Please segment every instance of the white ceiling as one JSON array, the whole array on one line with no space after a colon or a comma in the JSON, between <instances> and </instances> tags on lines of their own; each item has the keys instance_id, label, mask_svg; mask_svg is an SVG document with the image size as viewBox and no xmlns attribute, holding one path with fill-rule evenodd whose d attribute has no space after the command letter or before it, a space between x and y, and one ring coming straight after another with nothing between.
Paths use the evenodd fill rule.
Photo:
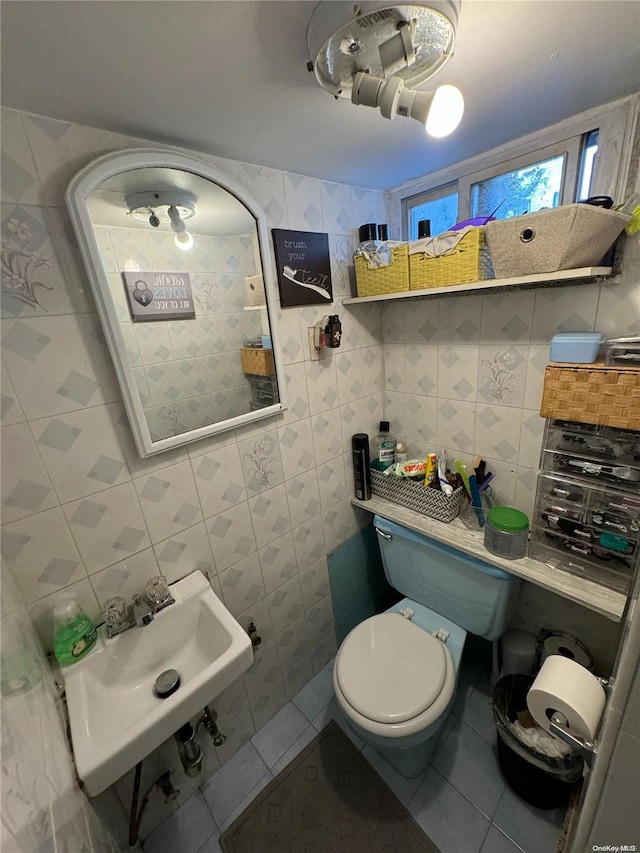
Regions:
<instances>
[{"instance_id":1,"label":"white ceiling","mask_svg":"<svg viewBox=\"0 0 640 853\"><path fill-rule=\"evenodd\" d=\"M120 0L15 0L2 4L2 102L6 106L304 174L371 188L388 188L492 148L594 106L640 90L640 1L628 0L463 0L454 58L421 88L448 81L460 86L468 106L460 128L446 140L431 140L417 122L399 117L389 122L376 110L333 99L307 70L306 28L315 2L268 0Z\"/></svg>"}]
</instances>

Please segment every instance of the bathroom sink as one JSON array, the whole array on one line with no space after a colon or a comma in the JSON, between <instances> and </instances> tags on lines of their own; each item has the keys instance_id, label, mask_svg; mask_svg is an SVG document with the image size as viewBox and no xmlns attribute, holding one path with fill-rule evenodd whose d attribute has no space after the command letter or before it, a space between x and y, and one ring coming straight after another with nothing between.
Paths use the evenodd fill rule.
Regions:
<instances>
[{"instance_id":1,"label":"bathroom sink","mask_svg":"<svg viewBox=\"0 0 640 853\"><path fill-rule=\"evenodd\" d=\"M147 626L132 628L108 640L102 626L94 649L86 658L62 670L66 693L73 747L78 774L89 796L96 796L145 757L246 671L254 661L250 638L215 594L203 574L197 571L171 586L175 603L160 611ZM167 698L159 698L153 690L157 677L167 669L177 670L181 686Z\"/></svg>"}]
</instances>

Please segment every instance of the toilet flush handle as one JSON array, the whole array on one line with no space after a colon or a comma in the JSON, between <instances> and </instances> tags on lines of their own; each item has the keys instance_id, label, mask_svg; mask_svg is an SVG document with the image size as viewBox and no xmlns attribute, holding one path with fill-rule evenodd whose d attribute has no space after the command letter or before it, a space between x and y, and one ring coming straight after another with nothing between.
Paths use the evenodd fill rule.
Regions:
<instances>
[{"instance_id":1,"label":"toilet flush handle","mask_svg":"<svg viewBox=\"0 0 640 853\"><path fill-rule=\"evenodd\" d=\"M376 526L375 529L378 535L385 539L385 540L390 541L393 539L392 534L389 533L383 530Z\"/></svg>"}]
</instances>

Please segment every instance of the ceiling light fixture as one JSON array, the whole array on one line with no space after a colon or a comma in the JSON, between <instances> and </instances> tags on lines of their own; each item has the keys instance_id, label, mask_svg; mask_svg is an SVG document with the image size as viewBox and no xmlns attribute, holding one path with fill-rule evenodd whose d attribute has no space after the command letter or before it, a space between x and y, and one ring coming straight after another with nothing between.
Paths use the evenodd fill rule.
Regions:
<instances>
[{"instance_id":1,"label":"ceiling light fixture","mask_svg":"<svg viewBox=\"0 0 640 853\"><path fill-rule=\"evenodd\" d=\"M191 249L193 245L193 237L187 230L185 221L195 216L195 208L196 196L184 190L170 190L166 191L153 191L134 193L127 196L125 201L131 216L156 228L163 224L168 224L175 233L175 242L177 247L185 251Z\"/></svg>"},{"instance_id":2,"label":"ceiling light fixture","mask_svg":"<svg viewBox=\"0 0 640 853\"><path fill-rule=\"evenodd\" d=\"M388 118L401 115L415 118L425 125L428 133L434 136L445 136L457 127L464 111L464 99L456 86L444 85L431 92L415 92L414 88L436 73L452 55L461 0L419 0L406 4L390 5L389 0L372 0L368 2L354 3L331 0L321 0L314 9L307 30L307 41L312 61L307 64L320 84L337 98L350 98L352 102L380 108L382 115Z\"/></svg>"},{"instance_id":3,"label":"ceiling light fixture","mask_svg":"<svg viewBox=\"0 0 640 853\"><path fill-rule=\"evenodd\" d=\"M436 137L444 137L454 131L460 122L464 109L464 99L459 89L451 85L443 85L430 92L415 91L406 88L401 78L394 76L384 79L360 72L353 76L352 100L354 104L378 107L384 117L392 119L397 115L414 118L422 124L430 135Z\"/></svg>"}]
</instances>

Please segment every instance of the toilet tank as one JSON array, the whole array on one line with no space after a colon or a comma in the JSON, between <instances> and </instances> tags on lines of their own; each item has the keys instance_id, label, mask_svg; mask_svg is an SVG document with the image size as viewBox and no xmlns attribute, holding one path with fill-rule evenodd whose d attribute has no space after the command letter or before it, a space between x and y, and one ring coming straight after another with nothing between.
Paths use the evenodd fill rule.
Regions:
<instances>
[{"instance_id":1,"label":"toilet tank","mask_svg":"<svg viewBox=\"0 0 640 853\"><path fill-rule=\"evenodd\" d=\"M516 602L519 589L519 579L494 566L376 515L374 521L386 576L390 584L405 596L435 611L471 633L493 640L502 634Z\"/></svg>"}]
</instances>

